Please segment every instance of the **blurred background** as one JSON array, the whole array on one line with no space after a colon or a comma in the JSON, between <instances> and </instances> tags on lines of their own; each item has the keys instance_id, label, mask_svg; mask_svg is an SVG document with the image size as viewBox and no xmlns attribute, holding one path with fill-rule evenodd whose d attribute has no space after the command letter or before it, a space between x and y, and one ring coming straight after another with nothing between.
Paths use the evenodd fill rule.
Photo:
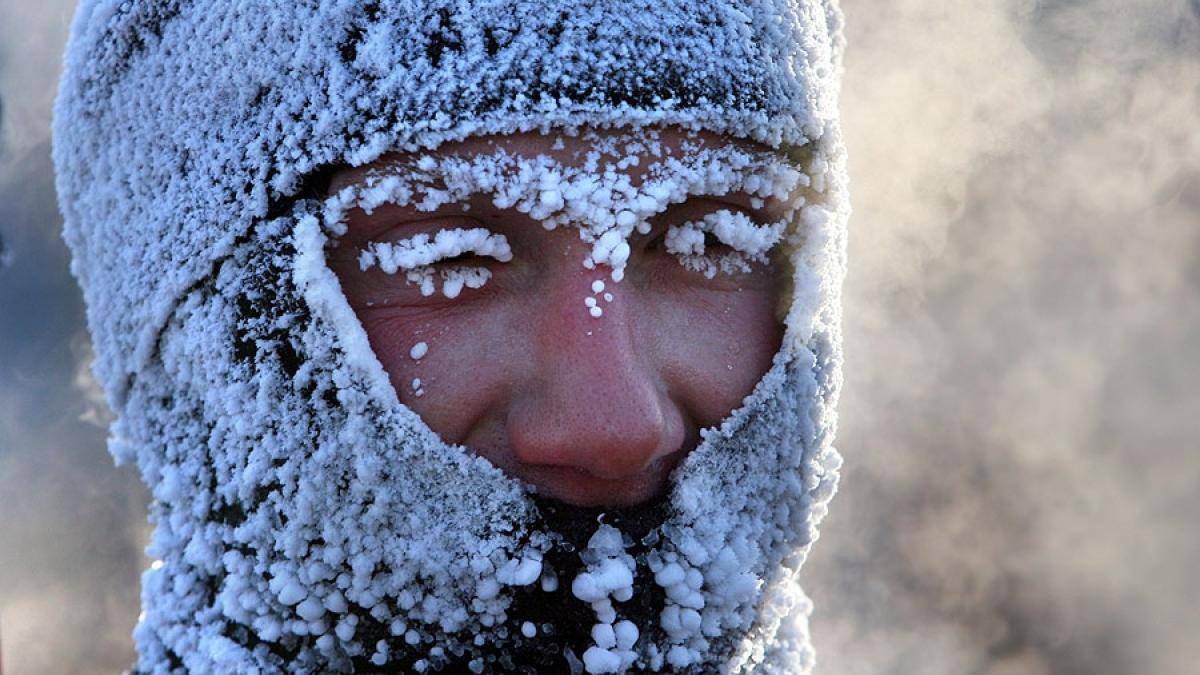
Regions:
<instances>
[{"instance_id":1,"label":"blurred background","mask_svg":"<svg viewBox=\"0 0 1200 675\"><path fill-rule=\"evenodd\" d=\"M823 673L838 675L1196 675L1200 666L1200 0L843 0L850 42L842 103L855 202L846 297L846 373L839 446L847 460L842 488L804 574L817 606L814 628ZM0 653L8 673L115 673L133 661L130 633L137 616L147 494L130 467L114 468L104 446L107 413L87 370L90 357L80 298L58 230L48 138L51 106L73 2L0 0Z\"/></svg>"}]
</instances>

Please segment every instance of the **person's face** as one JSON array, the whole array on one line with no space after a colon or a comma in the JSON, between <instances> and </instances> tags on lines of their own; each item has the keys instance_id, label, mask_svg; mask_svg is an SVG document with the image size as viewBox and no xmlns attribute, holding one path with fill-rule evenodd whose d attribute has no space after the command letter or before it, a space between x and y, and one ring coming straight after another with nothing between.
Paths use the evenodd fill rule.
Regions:
<instances>
[{"instance_id":1,"label":"person's face","mask_svg":"<svg viewBox=\"0 0 1200 675\"><path fill-rule=\"evenodd\" d=\"M330 245L329 262L399 396L444 441L465 446L548 497L579 506L631 506L661 494L672 469L698 444L700 429L719 424L750 393L780 347L783 328L777 317L783 263L759 261L740 271L722 271L710 277L683 265L664 243L667 228L723 209L748 214L757 222L774 222L791 206L787 200L757 200L746 194L693 196L650 219L650 232L633 234L623 280L614 282L606 265L584 265L591 249L574 226L548 230L517 208L499 208L489 194L480 194L427 212L412 206L384 205L368 213L357 207L346 214L347 232ZM483 228L506 239L512 256L459 255L452 262L486 269L491 275L478 289L467 285L453 299L441 291L427 295L403 274L387 274L377 266L362 270L359 255L370 242L398 242L443 230ZM548 155L566 167L583 167L595 139L528 133L469 140L440 147L432 156L492 154L497 148L528 157ZM415 159L415 155L391 154L367 166L341 170L332 179L330 193L360 182L371 172L388 171ZM660 139L668 155L681 156L686 140L712 148L732 142L711 133L691 136L667 128ZM637 165L624 168L635 186L658 157L642 152ZM710 251L722 243L709 240Z\"/></svg>"}]
</instances>

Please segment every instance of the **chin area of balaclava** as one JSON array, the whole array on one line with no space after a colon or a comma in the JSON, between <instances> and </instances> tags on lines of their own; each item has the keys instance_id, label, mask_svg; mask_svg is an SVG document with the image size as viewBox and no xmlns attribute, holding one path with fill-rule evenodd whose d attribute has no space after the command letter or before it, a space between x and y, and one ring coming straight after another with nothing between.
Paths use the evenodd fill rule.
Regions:
<instances>
[{"instance_id":1,"label":"chin area of balaclava","mask_svg":"<svg viewBox=\"0 0 1200 675\"><path fill-rule=\"evenodd\" d=\"M463 14L453 2L410 7L217 3L207 7L85 1L76 18L56 114L55 159L74 272L85 292L99 376L116 413L109 447L118 461L135 463L152 492L152 566L143 575L143 614L135 630L139 672L808 672L815 662L806 627L811 607L796 579L836 485L840 459L832 447L840 373L840 301L847 202L836 103L841 41L836 3L762 1L625 3L621 12L580 3L500 2ZM750 395L685 458L661 499L641 507L602 514L546 501L466 448L446 444L398 398L326 261L347 209L406 203L424 209L482 193L550 227L575 227L591 248L587 262L619 284L632 236L652 217L691 195L734 191L765 198L802 194L784 221L760 225L725 211L679 226L667 245L682 263L706 274L783 254L788 272L785 335L771 366ZM604 165L562 168L546 157L414 155L414 163L326 197L312 188L326 167L370 162L389 150L419 151L469 136L535 130L576 135L600 128L622 130L609 154L646 150L663 124L756 141L759 151L731 145L685 153L635 185ZM503 254L504 242L460 232L457 238L364 250L362 261L446 295L488 279L471 269L435 274L427 267L438 246ZM702 250L708 233L734 251L717 258Z\"/></svg>"}]
</instances>

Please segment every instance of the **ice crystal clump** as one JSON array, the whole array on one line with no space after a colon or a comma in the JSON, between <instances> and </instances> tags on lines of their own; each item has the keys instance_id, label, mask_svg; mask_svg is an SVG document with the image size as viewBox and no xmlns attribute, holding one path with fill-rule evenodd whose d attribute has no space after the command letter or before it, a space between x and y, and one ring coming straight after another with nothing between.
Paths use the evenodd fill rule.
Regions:
<instances>
[{"instance_id":1,"label":"ice crystal clump","mask_svg":"<svg viewBox=\"0 0 1200 675\"><path fill-rule=\"evenodd\" d=\"M633 596L633 584L636 567L634 559L625 553L621 532L613 527L602 525L591 538L582 557L587 568L576 576L572 583L572 593L578 599L591 605L598 622L590 629L594 643L583 653L583 661L589 673L609 673L624 671L637 660L637 655L632 649L636 640L637 631L627 622L620 623L623 638L619 644L616 638L617 613L612 603L629 601Z\"/></svg>"},{"instance_id":2,"label":"ice crystal clump","mask_svg":"<svg viewBox=\"0 0 1200 675\"><path fill-rule=\"evenodd\" d=\"M441 277L443 295L452 299L458 296L464 288L481 288L491 276L490 270L481 267L455 266L435 271L431 266L442 259L452 259L467 253L495 258L498 262L506 262L512 259L511 249L503 235L494 234L483 228L460 229L442 229L433 236L422 234L397 242L372 242L359 256L360 270L365 271L377 265L388 275L403 270L408 281L419 286L423 295L428 296L435 292L435 274Z\"/></svg>"}]
</instances>

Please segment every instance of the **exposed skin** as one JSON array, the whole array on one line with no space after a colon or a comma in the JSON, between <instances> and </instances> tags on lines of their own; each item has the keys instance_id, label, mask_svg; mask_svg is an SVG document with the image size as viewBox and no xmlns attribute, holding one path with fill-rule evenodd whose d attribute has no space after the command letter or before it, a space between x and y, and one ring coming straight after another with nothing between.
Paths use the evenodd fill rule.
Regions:
<instances>
[{"instance_id":1,"label":"exposed skin","mask_svg":"<svg viewBox=\"0 0 1200 675\"><path fill-rule=\"evenodd\" d=\"M496 208L487 195L476 195L465 213L461 205L448 205L433 213L391 205L368 214L357 208L347 214L347 233L330 246L328 260L401 400L447 442L464 445L545 496L583 507L632 507L664 492L671 470L698 444L700 428L717 425L749 395L779 349L784 328L775 315L782 277L777 264L756 265L750 273L718 274L713 280L683 267L662 245L667 224L693 220L720 208L741 209L766 222L778 219L787 205L772 201L755 211L748 195L694 197L653 219L653 231L630 238L632 253L622 282L612 283L606 265L587 270L582 263L590 250L574 226L548 231L524 213ZM358 268L357 253L370 241L398 240L447 227L486 227L507 237L514 256L510 263L472 256L468 264L488 266L494 276L480 289L465 289L453 300L439 293L426 297L402 275ZM558 136L528 133L499 137L479 137L439 147L437 154L491 153L497 146L524 156L549 155L566 164L580 165L592 144L580 137L562 135L560 150L552 148ZM342 169L332 178L330 193L363 179L367 172L408 158L395 153L363 167ZM593 319L584 303L596 279L603 279L614 300L600 303L604 316ZM661 143L671 152L679 153L684 132L662 129ZM690 137L713 146L733 142L702 132ZM640 166L628 169L634 183L655 157L644 155ZM428 354L414 361L409 348L426 341ZM413 378L421 378L422 396L414 395Z\"/></svg>"}]
</instances>

